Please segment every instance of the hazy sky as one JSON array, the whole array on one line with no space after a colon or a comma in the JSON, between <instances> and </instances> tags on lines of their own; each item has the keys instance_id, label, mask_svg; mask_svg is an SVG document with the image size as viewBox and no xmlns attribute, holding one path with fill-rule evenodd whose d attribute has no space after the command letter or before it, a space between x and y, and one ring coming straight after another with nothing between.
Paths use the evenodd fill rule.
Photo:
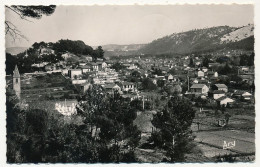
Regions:
<instances>
[{"instance_id":1,"label":"hazy sky","mask_svg":"<svg viewBox=\"0 0 260 167\"><path fill-rule=\"evenodd\" d=\"M253 23L254 16L253 5L171 5L167 6L58 6L52 15L38 19L31 19L33 23L21 19L14 13L7 9L6 10L6 20L12 21L17 27L29 40L28 42L25 40L17 40L14 42L11 38L7 36L6 41L6 47L21 46L30 46L35 42L45 41L46 42L55 42L61 39L82 40L87 44L93 46L108 44L138 44L151 42L153 40L177 32L185 31L197 28L201 28L224 25L237 26L247 25L249 23Z\"/></svg>"}]
</instances>

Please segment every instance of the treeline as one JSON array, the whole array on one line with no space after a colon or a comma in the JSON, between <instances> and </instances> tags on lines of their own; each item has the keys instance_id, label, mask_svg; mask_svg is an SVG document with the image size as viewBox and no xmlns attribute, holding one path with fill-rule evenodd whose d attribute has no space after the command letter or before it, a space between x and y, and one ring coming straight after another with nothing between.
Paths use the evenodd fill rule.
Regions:
<instances>
[{"instance_id":1,"label":"treeline","mask_svg":"<svg viewBox=\"0 0 260 167\"><path fill-rule=\"evenodd\" d=\"M47 47L54 50L56 54L58 54L68 52L72 53L76 55L90 55L95 59L99 58L103 59L104 57L104 52L101 46L99 46L95 49L94 49L90 46L85 44L83 41L79 40L73 41L74 40L62 39L55 43L47 43L43 42L37 43L37 42L32 45L34 49L40 49L40 47Z\"/></svg>"},{"instance_id":2,"label":"treeline","mask_svg":"<svg viewBox=\"0 0 260 167\"><path fill-rule=\"evenodd\" d=\"M43 63L41 62L46 62L49 64L54 64L64 60L62 56L63 53L69 52L74 54L79 57L82 55L88 55L92 56L94 62L95 61L99 58L101 59L105 59L104 56L104 52L101 46L100 46L95 49L94 49L90 46L86 45L83 41L61 40L57 41L59 42L53 43L46 43L44 42L34 43L31 48L24 52L14 56L8 53L6 53L6 75L10 75L14 69L15 65L17 64L20 72L22 73L29 72L33 72L36 70L44 70L44 69L31 66L34 64ZM44 53L40 54L41 50L46 48L54 50L54 53Z\"/></svg>"}]
</instances>

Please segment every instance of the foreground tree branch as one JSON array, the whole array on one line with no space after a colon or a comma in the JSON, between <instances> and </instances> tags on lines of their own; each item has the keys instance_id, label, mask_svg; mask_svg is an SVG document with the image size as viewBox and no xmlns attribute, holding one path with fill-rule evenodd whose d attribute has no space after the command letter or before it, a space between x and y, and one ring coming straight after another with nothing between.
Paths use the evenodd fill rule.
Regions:
<instances>
[{"instance_id":1,"label":"foreground tree branch","mask_svg":"<svg viewBox=\"0 0 260 167\"><path fill-rule=\"evenodd\" d=\"M33 22L30 20L28 20L28 18L39 19L44 15L48 16L54 13L56 7L55 5L45 6L19 6L13 5L11 6L5 6L5 7L16 14L23 20L25 20L29 22ZM9 35L13 38L14 42L16 39L24 39L28 41L28 40L14 24L10 21L5 20L5 35Z\"/></svg>"}]
</instances>

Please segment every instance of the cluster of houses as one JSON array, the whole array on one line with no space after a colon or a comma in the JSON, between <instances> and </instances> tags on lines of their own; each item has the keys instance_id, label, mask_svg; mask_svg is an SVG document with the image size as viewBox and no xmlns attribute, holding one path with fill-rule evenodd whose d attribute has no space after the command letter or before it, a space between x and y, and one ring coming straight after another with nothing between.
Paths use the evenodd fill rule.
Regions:
<instances>
[{"instance_id":1,"label":"cluster of houses","mask_svg":"<svg viewBox=\"0 0 260 167\"><path fill-rule=\"evenodd\" d=\"M204 67L201 65L202 59L200 58L195 58L195 66L191 67L187 64L190 57L184 57L177 60L169 59L165 58L157 59L139 59L131 59L121 60L122 64L131 64L137 63L143 67L139 69L137 68L134 69L144 76L150 78L154 84L158 85L158 80L162 80L165 81L165 85L170 84L176 86L176 85L182 88L185 82L189 83L188 84L188 89L185 95L199 96L202 98L214 100L218 105L222 106L226 106L231 105L238 100L238 101L253 102L254 98L253 94L251 90L237 90L233 88L229 90L228 86L223 83L224 82L219 82L221 78L227 78L228 76L224 75L220 75L215 68L221 66L221 64L216 62L208 64L208 67ZM244 66L239 67L237 76L241 78L242 82L250 84L254 83L254 74L252 68ZM169 72L172 68L179 73L174 75ZM151 73L156 70L160 70L161 74L159 75Z\"/></svg>"},{"instance_id":2,"label":"cluster of houses","mask_svg":"<svg viewBox=\"0 0 260 167\"><path fill-rule=\"evenodd\" d=\"M93 84L101 85L105 89L108 94L112 94L116 91L120 93L122 97L130 100L141 99L148 101L152 100L155 92L161 97L160 91L148 92L140 89L140 82L129 81L129 78L138 77L142 79L148 78L158 87L162 87L158 80L163 81L163 86L172 86L178 94L187 95L188 98L190 95L216 101L219 105L224 106L231 105L237 100L251 101L255 98L250 91L235 90L231 90L223 83L219 82L220 77L226 77L228 76L220 75L215 68L221 66L221 64L213 61L215 63L209 63L207 68L202 66L202 57L192 57L194 62L192 66L188 63L190 63L191 56L166 58L159 58L155 57L147 58L136 57L128 58L123 58L119 60L113 60L105 61L102 59L97 59L94 63L90 55L81 55L79 60L72 65L68 66L65 64L68 59L76 56L68 52L61 55L65 61L56 63L55 66L59 66L61 68L48 68L48 65L44 64L47 73L54 73L59 72L66 78L71 80L72 84L79 88L82 94ZM254 75L252 71L249 67L241 67L238 71L238 77L240 77L242 81L251 84L254 80ZM39 48L39 54L53 54L53 50L46 48ZM119 63L125 67L124 69L117 71L111 67L114 63ZM184 86L187 86L187 91L183 92ZM42 91L47 92L45 89L43 90L38 89L37 91ZM59 90L63 93L59 96L63 96L64 90ZM136 71L139 75L132 75Z\"/></svg>"},{"instance_id":3,"label":"cluster of houses","mask_svg":"<svg viewBox=\"0 0 260 167\"><path fill-rule=\"evenodd\" d=\"M252 101L253 97L252 93L246 91L242 91L234 90L230 91L228 90L228 86L224 84L218 84L220 83L212 84L212 83L210 79L202 78L200 77L206 77L201 75L205 73L199 73L202 71L199 71L198 74L199 79L197 78L191 81L191 86L187 92L185 93L187 94L191 94L196 96L200 96L202 98L207 99L205 98L210 98L216 101L218 105L227 107L225 106L229 105L230 106L234 103L236 99L244 101ZM218 75L216 71L213 77L212 75L212 77L214 80L218 78Z\"/></svg>"}]
</instances>

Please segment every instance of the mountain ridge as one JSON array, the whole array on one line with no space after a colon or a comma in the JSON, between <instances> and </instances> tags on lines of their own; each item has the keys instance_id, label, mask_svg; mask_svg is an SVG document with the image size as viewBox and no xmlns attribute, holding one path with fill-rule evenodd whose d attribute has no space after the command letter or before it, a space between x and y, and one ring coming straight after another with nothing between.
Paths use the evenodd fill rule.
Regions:
<instances>
[{"instance_id":1,"label":"mountain ridge","mask_svg":"<svg viewBox=\"0 0 260 167\"><path fill-rule=\"evenodd\" d=\"M253 36L254 36L254 27L251 23L246 26L238 27L220 26L201 29L196 29L184 32L176 33L171 34L155 40L149 43L139 50L137 51L143 54L153 54L174 53L183 54L201 51L205 50L211 50L215 48L224 48L231 45L227 45L227 44L239 42L243 40L251 43L247 45L253 45L252 40L244 40ZM242 45L236 45L241 47L241 49L244 49Z\"/></svg>"},{"instance_id":2,"label":"mountain ridge","mask_svg":"<svg viewBox=\"0 0 260 167\"><path fill-rule=\"evenodd\" d=\"M239 27L221 26L199 29L195 29L183 32L175 33L156 39L147 44L131 44L127 45L113 44L101 45L104 51L106 57L115 56L140 55L147 54L160 54L169 53L184 54L196 52L200 52L212 50L216 49L231 48L249 50L254 50L254 24L247 24L249 25ZM29 48L23 47L13 47L11 48L6 48L6 52L15 55L24 51Z\"/></svg>"}]
</instances>

